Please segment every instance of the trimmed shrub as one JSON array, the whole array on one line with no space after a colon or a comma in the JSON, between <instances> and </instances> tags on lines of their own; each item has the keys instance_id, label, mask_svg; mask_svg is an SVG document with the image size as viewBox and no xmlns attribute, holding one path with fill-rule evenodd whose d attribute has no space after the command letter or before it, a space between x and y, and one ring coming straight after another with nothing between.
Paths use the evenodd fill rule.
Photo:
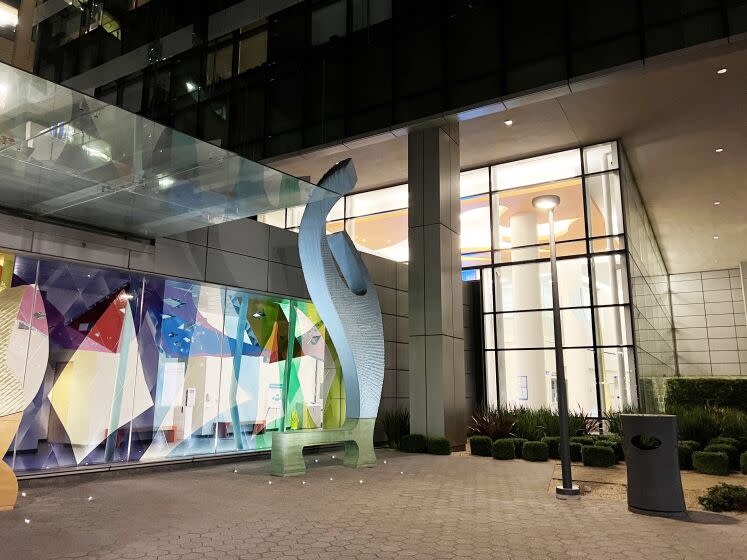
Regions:
<instances>
[{"instance_id":1,"label":"trimmed shrub","mask_svg":"<svg viewBox=\"0 0 747 560\"><path fill-rule=\"evenodd\" d=\"M692 457L695 450L690 446L679 443L677 448L678 454L679 466L681 470L693 470Z\"/></svg>"},{"instance_id":2,"label":"trimmed shrub","mask_svg":"<svg viewBox=\"0 0 747 560\"><path fill-rule=\"evenodd\" d=\"M716 512L727 511L739 511L743 512L747 511L747 488L739 486L722 483L708 489L706 494L698 498L699 503L707 510Z\"/></svg>"},{"instance_id":3,"label":"trimmed shrub","mask_svg":"<svg viewBox=\"0 0 747 560\"><path fill-rule=\"evenodd\" d=\"M705 452L725 453L728 457L730 470L739 470L739 453L737 448L731 445L721 444L709 444L704 449Z\"/></svg>"},{"instance_id":4,"label":"trimmed shrub","mask_svg":"<svg viewBox=\"0 0 747 560\"><path fill-rule=\"evenodd\" d=\"M570 451L571 461L578 462L582 461L582 444L575 442L570 442Z\"/></svg>"},{"instance_id":5,"label":"trimmed shrub","mask_svg":"<svg viewBox=\"0 0 747 560\"><path fill-rule=\"evenodd\" d=\"M427 453L437 455L450 455L452 452L452 447L451 443L448 438L442 437L433 437L428 439L426 449Z\"/></svg>"},{"instance_id":6,"label":"trimmed shrub","mask_svg":"<svg viewBox=\"0 0 747 560\"><path fill-rule=\"evenodd\" d=\"M522 458L528 461L547 461L549 457L549 449L546 443L538 441L528 441L523 444L522 451Z\"/></svg>"},{"instance_id":7,"label":"trimmed shrub","mask_svg":"<svg viewBox=\"0 0 747 560\"><path fill-rule=\"evenodd\" d=\"M546 436L541 439L541 441L547 444L549 452L549 457L553 459L560 459L559 449L560 441L560 437L552 436Z\"/></svg>"},{"instance_id":8,"label":"trimmed shrub","mask_svg":"<svg viewBox=\"0 0 747 560\"><path fill-rule=\"evenodd\" d=\"M492 440L487 436L477 435L469 437L470 451L472 455L489 457L491 454Z\"/></svg>"},{"instance_id":9,"label":"trimmed shrub","mask_svg":"<svg viewBox=\"0 0 747 560\"><path fill-rule=\"evenodd\" d=\"M692 405L707 405L736 408L747 412L747 379L694 378L675 377L667 379L665 402L668 409L673 406Z\"/></svg>"},{"instance_id":10,"label":"trimmed shrub","mask_svg":"<svg viewBox=\"0 0 747 560\"><path fill-rule=\"evenodd\" d=\"M717 452L695 451L692 457L693 466L696 471L704 474L708 474L724 476L728 475L729 471L729 463L728 454L721 452Z\"/></svg>"},{"instance_id":11,"label":"trimmed shrub","mask_svg":"<svg viewBox=\"0 0 747 560\"><path fill-rule=\"evenodd\" d=\"M400 444L400 450L409 453L425 453L427 449L427 438L421 434L409 434L401 437Z\"/></svg>"},{"instance_id":12,"label":"trimmed shrub","mask_svg":"<svg viewBox=\"0 0 747 560\"><path fill-rule=\"evenodd\" d=\"M524 438L520 438L516 437L517 438L507 438L507 440L513 442L515 451L514 452L516 458L521 458L522 454L523 444L529 440Z\"/></svg>"},{"instance_id":13,"label":"trimmed shrub","mask_svg":"<svg viewBox=\"0 0 747 560\"><path fill-rule=\"evenodd\" d=\"M608 434L604 434L597 436L596 435L597 440L609 441L614 442L622 443L623 439L621 435L614 433L606 433Z\"/></svg>"},{"instance_id":14,"label":"trimmed shrub","mask_svg":"<svg viewBox=\"0 0 747 560\"><path fill-rule=\"evenodd\" d=\"M747 451L746 451L741 454L740 459L740 472L747 475Z\"/></svg>"},{"instance_id":15,"label":"trimmed shrub","mask_svg":"<svg viewBox=\"0 0 747 560\"><path fill-rule=\"evenodd\" d=\"M689 447L694 451L698 451L702 449L702 447L700 443L696 441L692 440L684 440L678 442L678 445L682 445L688 447Z\"/></svg>"},{"instance_id":16,"label":"trimmed shrub","mask_svg":"<svg viewBox=\"0 0 747 560\"><path fill-rule=\"evenodd\" d=\"M582 446L587 445L595 445L595 438L588 436L572 436L569 441L581 444Z\"/></svg>"},{"instance_id":17,"label":"trimmed shrub","mask_svg":"<svg viewBox=\"0 0 747 560\"><path fill-rule=\"evenodd\" d=\"M515 447L514 442L510 439L497 439L492 445L492 455L494 459L501 460L508 460L516 458L515 451Z\"/></svg>"},{"instance_id":18,"label":"trimmed shrub","mask_svg":"<svg viewBox=\"0 0 747 560\"><path fill-rule=\"evenodd\" d=\"M620 442L603 439L599 438L595 441L595 445L599 446L603 446L611 448L614 452L616 461L622 461L624 458L624 454L622 445Z\"/></svg>"},{"instance_id":19,"label":"trimmed shrub","mask_svg":"<svg viewBox=\"0 0 747 560\"><path fill-rule=\"evenodd\" d=\"M711 439L708 444L711 445L720 445L720 444L732 446L741 451L741 444L739 440L735 438L721 436Z\"/></svg>"},{"instance_id":20,"label":"trimmed shrub","mask_svg":"<svg viewBox=\"0 0 747 560\"><path fill-rule=\"evenodd\" d=\"M582 458L584 466L597 467L612 467L616 462L614 450L611 447L598 445L584 445L582 448Z\"/></svg>"}]
</instances>

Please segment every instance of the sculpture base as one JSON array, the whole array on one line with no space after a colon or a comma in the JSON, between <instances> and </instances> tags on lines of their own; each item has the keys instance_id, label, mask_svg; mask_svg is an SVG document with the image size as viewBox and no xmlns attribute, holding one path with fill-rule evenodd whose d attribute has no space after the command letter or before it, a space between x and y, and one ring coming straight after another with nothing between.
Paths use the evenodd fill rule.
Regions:
<instances>
[{"instance_id":1,"label":"sculpture base","mask_svg":"<svg viewBox=\"0 0 747 560\"><path fill-rule=\"evenodd\" d=\"M308 446L341 443L345 444L344 465L351 468L372 467L376 464L376 458L373 446L373 437L375 418L347 419L341 428L326 430L308 430L281 432L272 434L271 469L272 474L276 476L296 476L306 473L306 467L303 455L303 449Z\"/></svg>"},{"instance_id":2,"label":"sculpture base","mask_svg":"<svg viewBox=\"0 0 747 560\"><path fill-rule=\"evenodd\" d=\"M16 503L18 495L18 483L15 475L11 467L4 462L1 457L9 447L17 431L23 414L19 412L8 416L0 417L0 511L12 510Z\"/></svg>"}]
</instances>

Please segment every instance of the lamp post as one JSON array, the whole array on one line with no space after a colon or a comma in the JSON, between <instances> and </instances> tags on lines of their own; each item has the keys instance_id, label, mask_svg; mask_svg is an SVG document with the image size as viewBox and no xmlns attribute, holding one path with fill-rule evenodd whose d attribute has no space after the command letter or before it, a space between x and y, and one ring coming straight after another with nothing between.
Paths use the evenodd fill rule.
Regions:
<instances>
[{"instance_id":1,"label":"lamp post","mask_svg":"<svg viewBox=\"0 0 747 560\"><path fill-rule=\"evenodd\" d=\"M568 430L568 407L562 343L562 335L560 314L556 248L554 226L554 209L560 204L560 198L555 195L543 195L533 199L532 204L535 208L548 211L550 258L553 307L553 313L557 386L557 395L560 424L560 441L559 448L561 461L562 485L556 487L556 498L561 499L572 499L580 497L580 489L572 483L570 451L570 442Z\"/></svg>"}]
</instances>

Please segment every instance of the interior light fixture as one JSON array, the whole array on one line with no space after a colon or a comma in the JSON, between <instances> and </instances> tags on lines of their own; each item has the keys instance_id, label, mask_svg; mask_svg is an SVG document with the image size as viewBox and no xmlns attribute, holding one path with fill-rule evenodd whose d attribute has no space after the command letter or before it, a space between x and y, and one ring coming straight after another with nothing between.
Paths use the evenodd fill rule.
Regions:
<instances>
[{"instance_id":1,"label":"interior light fixture","mask_svg":"<svg viewBox=\"0 0 747 560\"><path fill-rule=\"evenodd\" d=\"M727 72L727 68L724 67L717 70L717 74L721 75L726 73Z\"/></svg>"},{"instance_id":2,"label":"interior light fixture","mask_svg":"<svg viewBox=\"0 0 747 560\"><path fill-rule=\"evenodd\" d=\"M504 121L504 125L511 127L513 124L513 120L509 119Z\"/></svg>"},{"instance_id":3,"label":"interior light fixture","mask_svg":"<svg viewBox=\"0 0 747 560\"><path fill-rule=\"evenodd\" d=\"M714 235L713 238L714 240L718 240L719 239L719 235Z\"/></svg>"},{"instance_id":4,"label":"interior light fixture","mask_svg":"<svg viewBox=\"0 0 747 560\"><path fill-rule=\"evenodd\" d=\"M170 187L174 185L174 179L170 177L163 177L158 180L158 184L159 188L165 189Z\"/></svg>"},{"instance_id":5,"label":"interior light fixture","mask_svg":"<svg viewBox=\"0 0 747 560\"><path fill-rule=\"evenodd\" d=\"M560 198L555 195L544 195L536 197L531 201L533 206L538 209L547 209L547 210L555 208L560 202Z\"/></svg>"},{"instance_id":6,"label":"interior light fixture","mask_svg":"<svg viewBox=\"0 0 747 560\"><path fill-rule=\"evenodd\" d=\"M197 88L196 84L190 81L187 81L185 85L186 88L189 93L195 92Z\"/></svg>"},{"instance_id":7,"label":"interior light fixture","mask_svg":"<svg viewBox=\"0 0 747 560\"><path fill-rule=\"evenodd\" d=\"M715 201L712 203L716 206L720 205L722 203L719 201Z\"/></svg>"},{"instance_id":8,"label":"interior light fixture","mask_svg":"<svg viewBox=\"0 0 747 560\"><path fill-rule=\"evenodd\" d=\"M724 149L720 147L715 149L716 153L721 153L725 150Z\"/></svg>"}]
</instances>

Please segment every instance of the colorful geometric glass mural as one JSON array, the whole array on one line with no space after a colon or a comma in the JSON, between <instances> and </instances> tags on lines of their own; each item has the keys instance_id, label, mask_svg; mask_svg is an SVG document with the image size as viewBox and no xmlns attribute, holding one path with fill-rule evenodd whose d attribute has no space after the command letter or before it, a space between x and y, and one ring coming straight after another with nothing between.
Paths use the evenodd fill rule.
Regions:
<instances>
[{"instance_id":1,"label":"colorful geometric glass mural","mask_svg":"<svg viewBox=\"0 0 747 560\"><path fill-rule=\"evenodd\" d=\"M20 472L132 461L156 461L199 455L269 449L273 431L340 427L345 418L345 395L336 352L314 306L306 301L260 295L228 288L135 274L127 271L95 268L79 264L0 254L0 336L10 336L11 342L24 336L24 344L9 344L0 372L13 371L0 385L0 403L10 403L24 415L3 460L16 472Z\"/></svg>"}]
</instances>

